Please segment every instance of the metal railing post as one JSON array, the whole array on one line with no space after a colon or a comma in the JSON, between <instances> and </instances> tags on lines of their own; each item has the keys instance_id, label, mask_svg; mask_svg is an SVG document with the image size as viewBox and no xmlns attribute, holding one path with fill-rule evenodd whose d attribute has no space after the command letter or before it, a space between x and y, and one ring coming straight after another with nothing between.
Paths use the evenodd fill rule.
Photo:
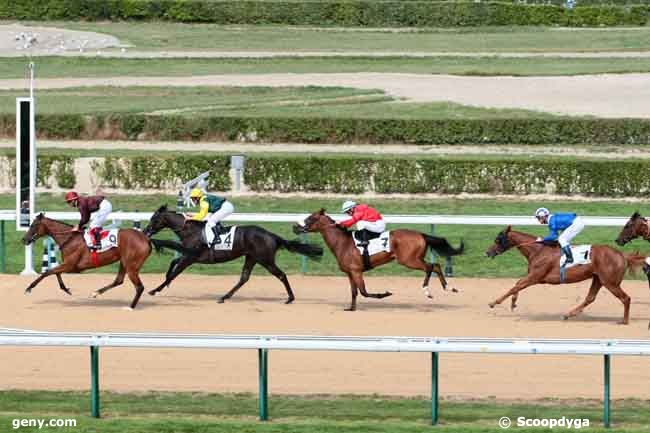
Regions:
<instances>
[{"instance_id":1,"label":"metal railing post","mask_svg":"<svg viewBox=\"0 0 650 433\"><path fill-rule=\"evenodd\" d=\"M1 219L0 224L0 273L5 273L6 271L5 245L5 221Z\"/></svg>"},{"instance_id":2,"label":"metal railing post","mask_svg":"<svg viewBox=\"0 0 650 433\"><path fill-rule=\"evenodd\" d=\"M438 410L439 396L438 392L439 366L439 360L437 352L432 352L431 363L431 425L437 425L438 421Z\"/></svg>"},{"instance_id":3,"label":"metal railing post","mask_svg":"<svg viewBox=\"0 0 650 433\"><path fill-rule=\"evenodd\" d=\"M259 419L262 421L268 421L268 349L258 349L259 375Z\"/></svg>"},{"instance_id":4,"label":"metal railing post","mask_svg":"<svg viewBox=\"0 0 650 433\"><path fill-rule=\"evenodd\" d=\"M604 357L604 407L603 422L605 428L610 428L610 376L611 358L610 354L605 354Z\"/></svg>"},{"instance_id":5,"label":"metal railing post","mask_svg":"<svg viewBox=\"0 0 650 433\"><path fill-rule=\"evenodd\" d=\"M99 346L90 346L91 356L91 416L94 418L100 418L100 408L99 385Z\"/></svg>"}]
</instances>

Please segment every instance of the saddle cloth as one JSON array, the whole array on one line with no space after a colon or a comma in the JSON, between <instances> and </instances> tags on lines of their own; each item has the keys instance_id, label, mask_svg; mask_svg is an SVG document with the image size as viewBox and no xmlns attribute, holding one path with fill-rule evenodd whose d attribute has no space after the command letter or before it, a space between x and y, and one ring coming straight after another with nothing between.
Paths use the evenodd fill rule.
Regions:
<instances>
[{"instance_id":1,"label":"saddle cloth","mask_svg":"<svg viewBox=\"0 0 650 433\"><path fill-rule=\"evenodd\" d=\"M213 250L226 250L230 251L233 247L235 236L237 226L232 226L230 227L224 227L220 235L221 242L213 246ZM204 229L204 236L208 245L210 245L214 238L214 234L211 228L208 228L207 223Z\"/></svg>"},{"instance_id":2,"label":"saddle cloth","mask_svg":"<svg viewBox=\"0 0 650 433\"><path fill-rule=\"evenodd\" d=\"M591 245L578 245L576 246L572 246L571 249L574 260L574 262L567 265L566 266L567 269L577 265L583 265L591 263ZM560 266L564 266L566 258L562 253L561 255L560 262Z\"/></svg>"},{"instance_id":3,"label":"saddle cloth","mask_svg":"<svg viewBox=\"0 0 650 433\"><path fill-rule=\"evenodd\" d=\"M385 231L379 235L379 237L370 240L368 247L368 253L370 256L381 252L390 252L390 231ZM364 251L364 247L360 246L360 242L355 235L356 231L353 235L353 239L357 248L362 255Z\"/></svg>"},{"instance_id":4,"label":"saddle cloth","mask_svg":"<svg viewBox=\"0 0 650 433\"><path fill-rule=\"evenodd\" d=\"M103 252L118 246L118 233L119 229L114 228L107 230L102 230L101 235L101 248L96 252ZM84 238L86 245L90 248L94 246L94 236L90 235L88 229L84 233Z\"/></svg>"}]
</instances>

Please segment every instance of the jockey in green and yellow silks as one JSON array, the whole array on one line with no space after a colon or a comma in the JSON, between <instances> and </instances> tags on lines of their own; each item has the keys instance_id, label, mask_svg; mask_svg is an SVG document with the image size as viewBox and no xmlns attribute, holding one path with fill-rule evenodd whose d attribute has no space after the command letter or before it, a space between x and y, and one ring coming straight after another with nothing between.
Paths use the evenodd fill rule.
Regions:
<instances>
[{"instance_id":1,"label":"jockey in green and yellow silks","mask_svg":"<svg viewBox=\"0 0 650 433\"><path fill-rule=\"evenodd\" d=\"M210 194L206 194L200 188L195 188L190 192L190 197L194 205L199 205L199 211L189 219L200 221L206 221L207 227L211 228L215 236L214 237L213 245L220 243L220 239L219 235L221 231L221 224L219 222L234 212L234 206L225 198Z\"/></svg>"}]
</instances>

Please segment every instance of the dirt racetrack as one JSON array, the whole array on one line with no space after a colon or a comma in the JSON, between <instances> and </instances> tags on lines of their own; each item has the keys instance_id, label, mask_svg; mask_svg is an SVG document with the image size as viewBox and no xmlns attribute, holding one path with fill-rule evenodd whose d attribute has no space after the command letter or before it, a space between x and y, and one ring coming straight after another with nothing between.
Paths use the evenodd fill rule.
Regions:
<instances>
[{"instance_id":1,"label":"dirt racetrack","mask_svg":"<svg viewBox=\"0 0 650 433\"><path fill-rule=\"evenodd\" d=\"M505 305L490 311L486 304L514 282L509 280L454 279L451 284L461 291L456 294L434 290L435 302L426 301L420 290L420 278L368 278L369 287L375 291L391 290L395 295L383 300L360 299L360 312L343 312L349 300L347 278L289 276L298 300L292 305L284 305L285 293L279 282L271 277L254 276L233 300L222 305L214 302L216 296L223 293L236 281L236 277L181 276L177 282L155 299L145 294L136 312L122 309L131 299L134 291L129 283L97 299L87 298L91 291L111 281L111 274L64 276L75 296L69 297L57 289L56 279L48 279L29 296L22 295L29 278L0 274L0 327L41 330L285 334L452 336L645 339L649 337L650 295L646 281L626 281L623 286L632 297L630 326L615 325L622 315L622 305L604 289L587 313L570 321L562 321L560 316L586 294L588 283L563 286L536 286L522 292L518 310L512 313ZM465 398L494 397L508 399L602 397L602 357L441 354L441 395ZM275 393L343 393L399 395L425 395L429 394L429 354L270 351L270 392ZM187 390L210 392L255 392L257 388L257 354L253 351L129 349L101 349L101 389L118 391ZM0 352L0 389L89 389L89 357L87 348L27 348L1 347ZM650 398L650 359L638 357L614 357L612 364L612 398ZM150 288L161 280L161 275L144 275L144 284Z\"/></svg>"}]
</instances>

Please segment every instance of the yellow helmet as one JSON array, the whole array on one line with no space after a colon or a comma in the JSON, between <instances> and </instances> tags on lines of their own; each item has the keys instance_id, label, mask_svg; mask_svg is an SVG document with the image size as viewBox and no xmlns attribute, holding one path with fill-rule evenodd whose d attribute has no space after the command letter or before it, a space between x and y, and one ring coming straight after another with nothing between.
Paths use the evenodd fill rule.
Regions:
<instances>
[{"instance_id":1,"label":"yellow helmet","mask_svg":"<svg viewBox=\"0 0 650 433\"><path fill-rule=\"evenodd\" d=\"M200 198L204 195L201 189L197 188L194 188L190 193L190 198Z\"/></svg>"}]
</instances>

